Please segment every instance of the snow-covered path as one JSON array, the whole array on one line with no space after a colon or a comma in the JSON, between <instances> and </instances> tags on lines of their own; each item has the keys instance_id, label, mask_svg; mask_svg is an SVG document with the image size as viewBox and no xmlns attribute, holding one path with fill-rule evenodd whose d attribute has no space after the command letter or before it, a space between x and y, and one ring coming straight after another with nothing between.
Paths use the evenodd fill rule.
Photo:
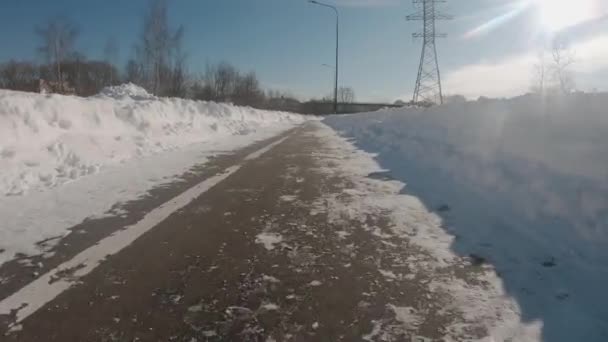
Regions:
<instances>
[{"instance_id":1,"label":"snow-covered path","mask_svg":"<svg viewBox=\"0 0 608 342\"><path fill-rule=\"evenodd\" d=\"M151 156L132 159L119 164L107 166L98 172L69 183L42 191L36 191L20 196L0 196L0 215L2 219L0 233L0 265L12 259L17 255L30 257L40 255L50 257L49 252L61 238L70 233L68 229L84 221L110 216L124 214L121 208L130 202L149 196L151 190L176 181L193 168L206 164L209 159L269 138L285 130L289 125L260 130L254 133L217 139L212 142L193 144L179 150L162 152Z\"/></svg>"},{"instance_id":2,"label":"snow-covered path","mask_svg":"<svg viewBox=\"0 0 608 342\"><path fill-rule=\"evenodd\" d=\"M152 221L156 211L175 210L130 244L98 265L91 257L107 243L106 239L73 257L72 261L46 275L51 280L32 283L0 302L0 316L11 329L4 337L10 341L34 341L43 338L49 341L114 339L276 341L303 340L357 340L380 341L414 338L456 340L538 340L541 324L521 324L517 304L504 295L500 281L491 268L457 256L448 249L452 238L443 231L439 218L414 197L401 194L402 183L381 178L382 172L368 154L358 151L329 128L317 122L311 122L283 136L278 136L207 164L213 170L197 169L202 178L166 185L167 192L175 186L183 190L133 225L113 234L121 241ZM204 191L196 194L182 207L181 198L201 185ZM61 289L56 299L51 295Z\"/></svg>"},{"instance_id":3,"label":"snow-covered path","mask_svg":"<svg viewBox=\"0 0 608 342\"><path fill-rule=\"evenodd\" d=\"M530 97L332 117L321 123L305 116L187 100L155 98L128 84L88 99L0 91L0 317L0 332L12 340L184 339L189 340L357 340L380 341L419 338L425 340L538 341L604 341L608 335L608 314L604 285L608 277L606 245L608 209L608 160L605 153L608 120L597 110L605 107L605 97L581 94L552 103ZM574 108L584 111L576 121L569 114Z\"/></svg>"},{"instance_id":4,"label":"snow-covered path","mask_svg":"<svg viewBox=\"0 0 608 342\"><path fill-rule=\"evenodd\" d=\"M57 95L46 95L0 90L0 224L0 265L17 257L52 256L49 252L60 239L70 233L68 229L84 221L110 215L120 215L121 206L148 195L152 189L174 181L193 167L202 165L216 155L242 148L255 142L269 138L306 120L304 116L288 113L264 111L221 104L170 98L156 98L137 86L127 85L106 88L99 96L87 98Z\"/></svg>"}]
</instances>

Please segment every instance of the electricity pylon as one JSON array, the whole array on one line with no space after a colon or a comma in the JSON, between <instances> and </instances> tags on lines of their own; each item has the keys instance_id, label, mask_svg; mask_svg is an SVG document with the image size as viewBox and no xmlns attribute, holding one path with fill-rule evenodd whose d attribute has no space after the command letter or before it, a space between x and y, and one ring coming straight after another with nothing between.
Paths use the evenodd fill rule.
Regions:
<instances>
[{"instance_id":1,"label":"electricity pylon","mask_svg":"<svg viewBox=\"0 0 608 342\"><path fill-rule=\"evenodd\" d=\"M421 57L413 99L414 103L422 102L437 103L443 103L443 98L440 73L436 48L435 39L446 37L447 34L436 32L436 20L449 20L453 17L437 12L435 4L440 3L444 3L444 0L413 0L414 5L421 8L419 12L406 16L407 20L423 20L423 31L411 34L415 38L423 38L423 43Z\"/></svg>"}]
</instances>

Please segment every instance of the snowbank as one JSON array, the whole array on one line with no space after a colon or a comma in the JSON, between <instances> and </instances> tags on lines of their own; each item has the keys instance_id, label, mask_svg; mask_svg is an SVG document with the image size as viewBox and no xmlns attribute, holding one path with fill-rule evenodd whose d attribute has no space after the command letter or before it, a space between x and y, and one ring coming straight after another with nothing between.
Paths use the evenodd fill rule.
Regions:
<instances>
[{"instance_id":1,"label":"snowbank","mask_svg":"<svg viewBox=\"0 0 608 342\"><path fill-rule=\"evenodd\" d=\"M100 95L88 98L56 95L46 95L0 90L0 195L20 195L28 191L53 187L95 172L105 165L119 163L135 157L148 155L226 136L248 134L261 128L282 125L286 127L305 120L303 116L288 113L264 111L230 105L171 98L155 98L136 85L128 84L122 86L106 88Z\"/></svg>"},{"instance_id":2,"label":"snowbank","mask_svg":"<svg viewBox=\"0 0 608 342\"><path fill-rule=\"evenodd\" d=\"M122 85L106 87L102 90L98 96L103 97L108 97L118 99L131 98L137 100L144 100L157 99L154 95L150 94L143 88L136 85L132 83L122 84Z\"/></svg>"},{"instance_id":3,"label":"snowbank","mask_svg":"<svg viewBox=\"0 0 608 342\"><path fill-rule=\"evenodd\" d=\"M435 210L443 218L445 229L455 236L452 248L461 255L472 255L495 265L503 280L508 293L517 300L525 321L540 319L543 323L543 339L549 341L603 341L608 335L608 298L605 294L605 286L608 282L608 125L608 94L577 94L566 98L543 99L533 96L525 96L509 100L487 100L440 106L428 109L395 109L363 114L327 118L325 122L348 137L352 137L360 148L376 154L381 166L390 170L390 176L408 182L404 191L418 196L430 210Z\"/></svg>"}]
</instances>

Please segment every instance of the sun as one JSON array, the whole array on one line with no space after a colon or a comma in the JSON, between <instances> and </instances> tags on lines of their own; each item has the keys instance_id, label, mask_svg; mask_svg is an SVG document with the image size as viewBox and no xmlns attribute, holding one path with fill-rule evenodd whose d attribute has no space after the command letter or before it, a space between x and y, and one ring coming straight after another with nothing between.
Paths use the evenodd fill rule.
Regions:
<instances>
[{"instance_id":1,"label":"sun","mask_svg":"<svg viewBox=\"0 0 608 342\"><path fill-rule=\"evenodd\" d=\"M536 0L535 2L538 9L542 26L549 31L556 32L584 21L592 18L595 14L595 10L596 0Z\"/></svg>"}]
</instances>

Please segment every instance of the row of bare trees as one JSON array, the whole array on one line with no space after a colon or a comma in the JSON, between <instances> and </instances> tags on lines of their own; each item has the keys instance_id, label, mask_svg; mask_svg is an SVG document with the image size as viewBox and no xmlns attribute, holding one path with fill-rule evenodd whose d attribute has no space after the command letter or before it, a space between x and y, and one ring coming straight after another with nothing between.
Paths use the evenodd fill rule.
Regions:
<instances>
[{"instance_id":1,"label":"row of bare trees","mask_svg":"<svg viewBox=\"0 0 608 342\"><path fill-rule=\"evenodd\" d=\"M80 32L76 26L69 19L62 17L57 17L48 21L47 25L35 27L35 33L41 43L36 49L45 62L41 64L29 61L20 61L12 60L0 65L0 87L9 89L25 91L39 91L40 80L53 81L57 90L61 92L73 87L77 95L86 96L97 93L103 86L113 85L120 81L118 77L118 69L108 60L90 60L83 54L76 51L75 45Z\"/></svg>"},{"instance_id":2,"label":"row of bare trees","mask_svg":"<svg viewBox=\"0 0 608 342\"><path fill-rule=\"evenodd\" d=\"M571 69L576 61L575 52L570 48L565 40L558 36L553 42L550 50L544 49L538 53L536 65L535 63L533 67L534 71L534 83L532 87L533 91L540 94L560 92L566 94L571 93L575 88L573 73Z\"/></svg>"},{"instance_id":3,"label":"row of bare trees","mask_svg":"<svg viewBox=\"0 0 608 342\"><path fill-rule=\"evenodd\" d=\"M57 82L63 83L64 73L62 68L67 60L73 58L74 48L75 42L79 34L79 30L69 20L59 17L52 20L44 27L37 27L35 31L40 38L41 44L38 50L46 59L49 66L52 66L53 73Z\"/></svg>"},{"instance_id":4,"label":"row of bare trees","mask_svg":"<svg viewBox=\"0 0 608 342\"><path fill-rule=\"evenodd\" d=\"M173 30L168 24L168 0L150 0L147 10L143 17L142 33L134 46L134 57L127 63L125 76L121 77L117 64L119 59L118 52L118 44L115 38L110 38L103 51L103 60L90 60L74 49L81 31L66 17L57 17L49 20L47 24L35 28L35 33L41 43L37 49L44 61L43 65L26 61L11 61L0 65L0 87L17 90L37 91L40 78L52 82L60 88L74 87L77 94L85 96L94 94L105 86L117 84L124 81L129 81L142 86L154 94L162 96L187 96L187 78L185 66L185 54L181 48L185 29L181 26Z\"/></svg>"},{"instance_id":5,"label":"row of bare trees","mask_svg":"<svg viewBox=\"0 0 608 342\"><path fill-rule=\"evenodd\" d=\"M142 86L156 95L182 97L186 95L186 71L185 66L186 56L182 48L182 43L184 35L184 27L180 26L174 29L170 27L168 19L168 0L150 0L149 5L143 17L142 33L134 46L134 57L128 61L125 80Z\"/></svg>"},{"instance_id":6,"label":"row of bare trees","mask_svg":"<svg viewBox=\"0 0 608 342\"><path fill-rule=\"evenodd\" d=\"M215 65L207 65L205 73L193 81L191 89L193 98L206 101L225 102L231 102L238 105L248 105L256 107L263 107L266 100L265 94L255 73L254 72L242 73L233 66L226 62Z\"/></svg>"},{"instance_id":7,"label":"row of bare trees","mask_svg":"<svg viewBox=\"0 0 608 342\"><path fill-rule=\"evenodd\" d=\"M112 65L103 61L88 60L83 56L77 55L72 58L58 63L40 65L32 62L12 60L0 65L0 88L32 92L39 92L40 80L58 80L57 84L69 85L75 89L77 95L86 96L97 94L103 87L114 84L119 80L115 78L119 71ZM58 74L62 76L57 77Z\"/></svg>"},{"instance_id":8,"label":"row of bare trees","mask_svg":"<svg viewBox=\"0 0 608 342\"><path fill-rule=\"evenodd\" d=\"M133 53L122 70L116 66L120 63L119 46L115 37L110 37L103 48L101 59L89 59L75 48L81 32L75 24L65 17L57 17L50 20L45 25L36 27L34 31L40 43L37 50L44 63L13 60L0 65L0 88L34 92L39 91L41 79L52 83L57 91L67 93L66 89L74 89L77 95L88 96L99 93L103 87L128 82L134 83L159 96L190 98L209 101L226 102L268 109L316 113L329 112L328 103L333 102L333 95L320 100L313 100L303 103L290 94L273 91L264 91L254 71L243 72L226 62L208 65L205 71L199 75L188 72L187 55L183 48L185 30L183 26L171 27L168 18L168 0L149 0L148 6L142 17L142 30L133 46ZM341 87L338 93L339 103L351 103L355 101L355 91L349 87Z\"/></svg>"}]
</instances>

